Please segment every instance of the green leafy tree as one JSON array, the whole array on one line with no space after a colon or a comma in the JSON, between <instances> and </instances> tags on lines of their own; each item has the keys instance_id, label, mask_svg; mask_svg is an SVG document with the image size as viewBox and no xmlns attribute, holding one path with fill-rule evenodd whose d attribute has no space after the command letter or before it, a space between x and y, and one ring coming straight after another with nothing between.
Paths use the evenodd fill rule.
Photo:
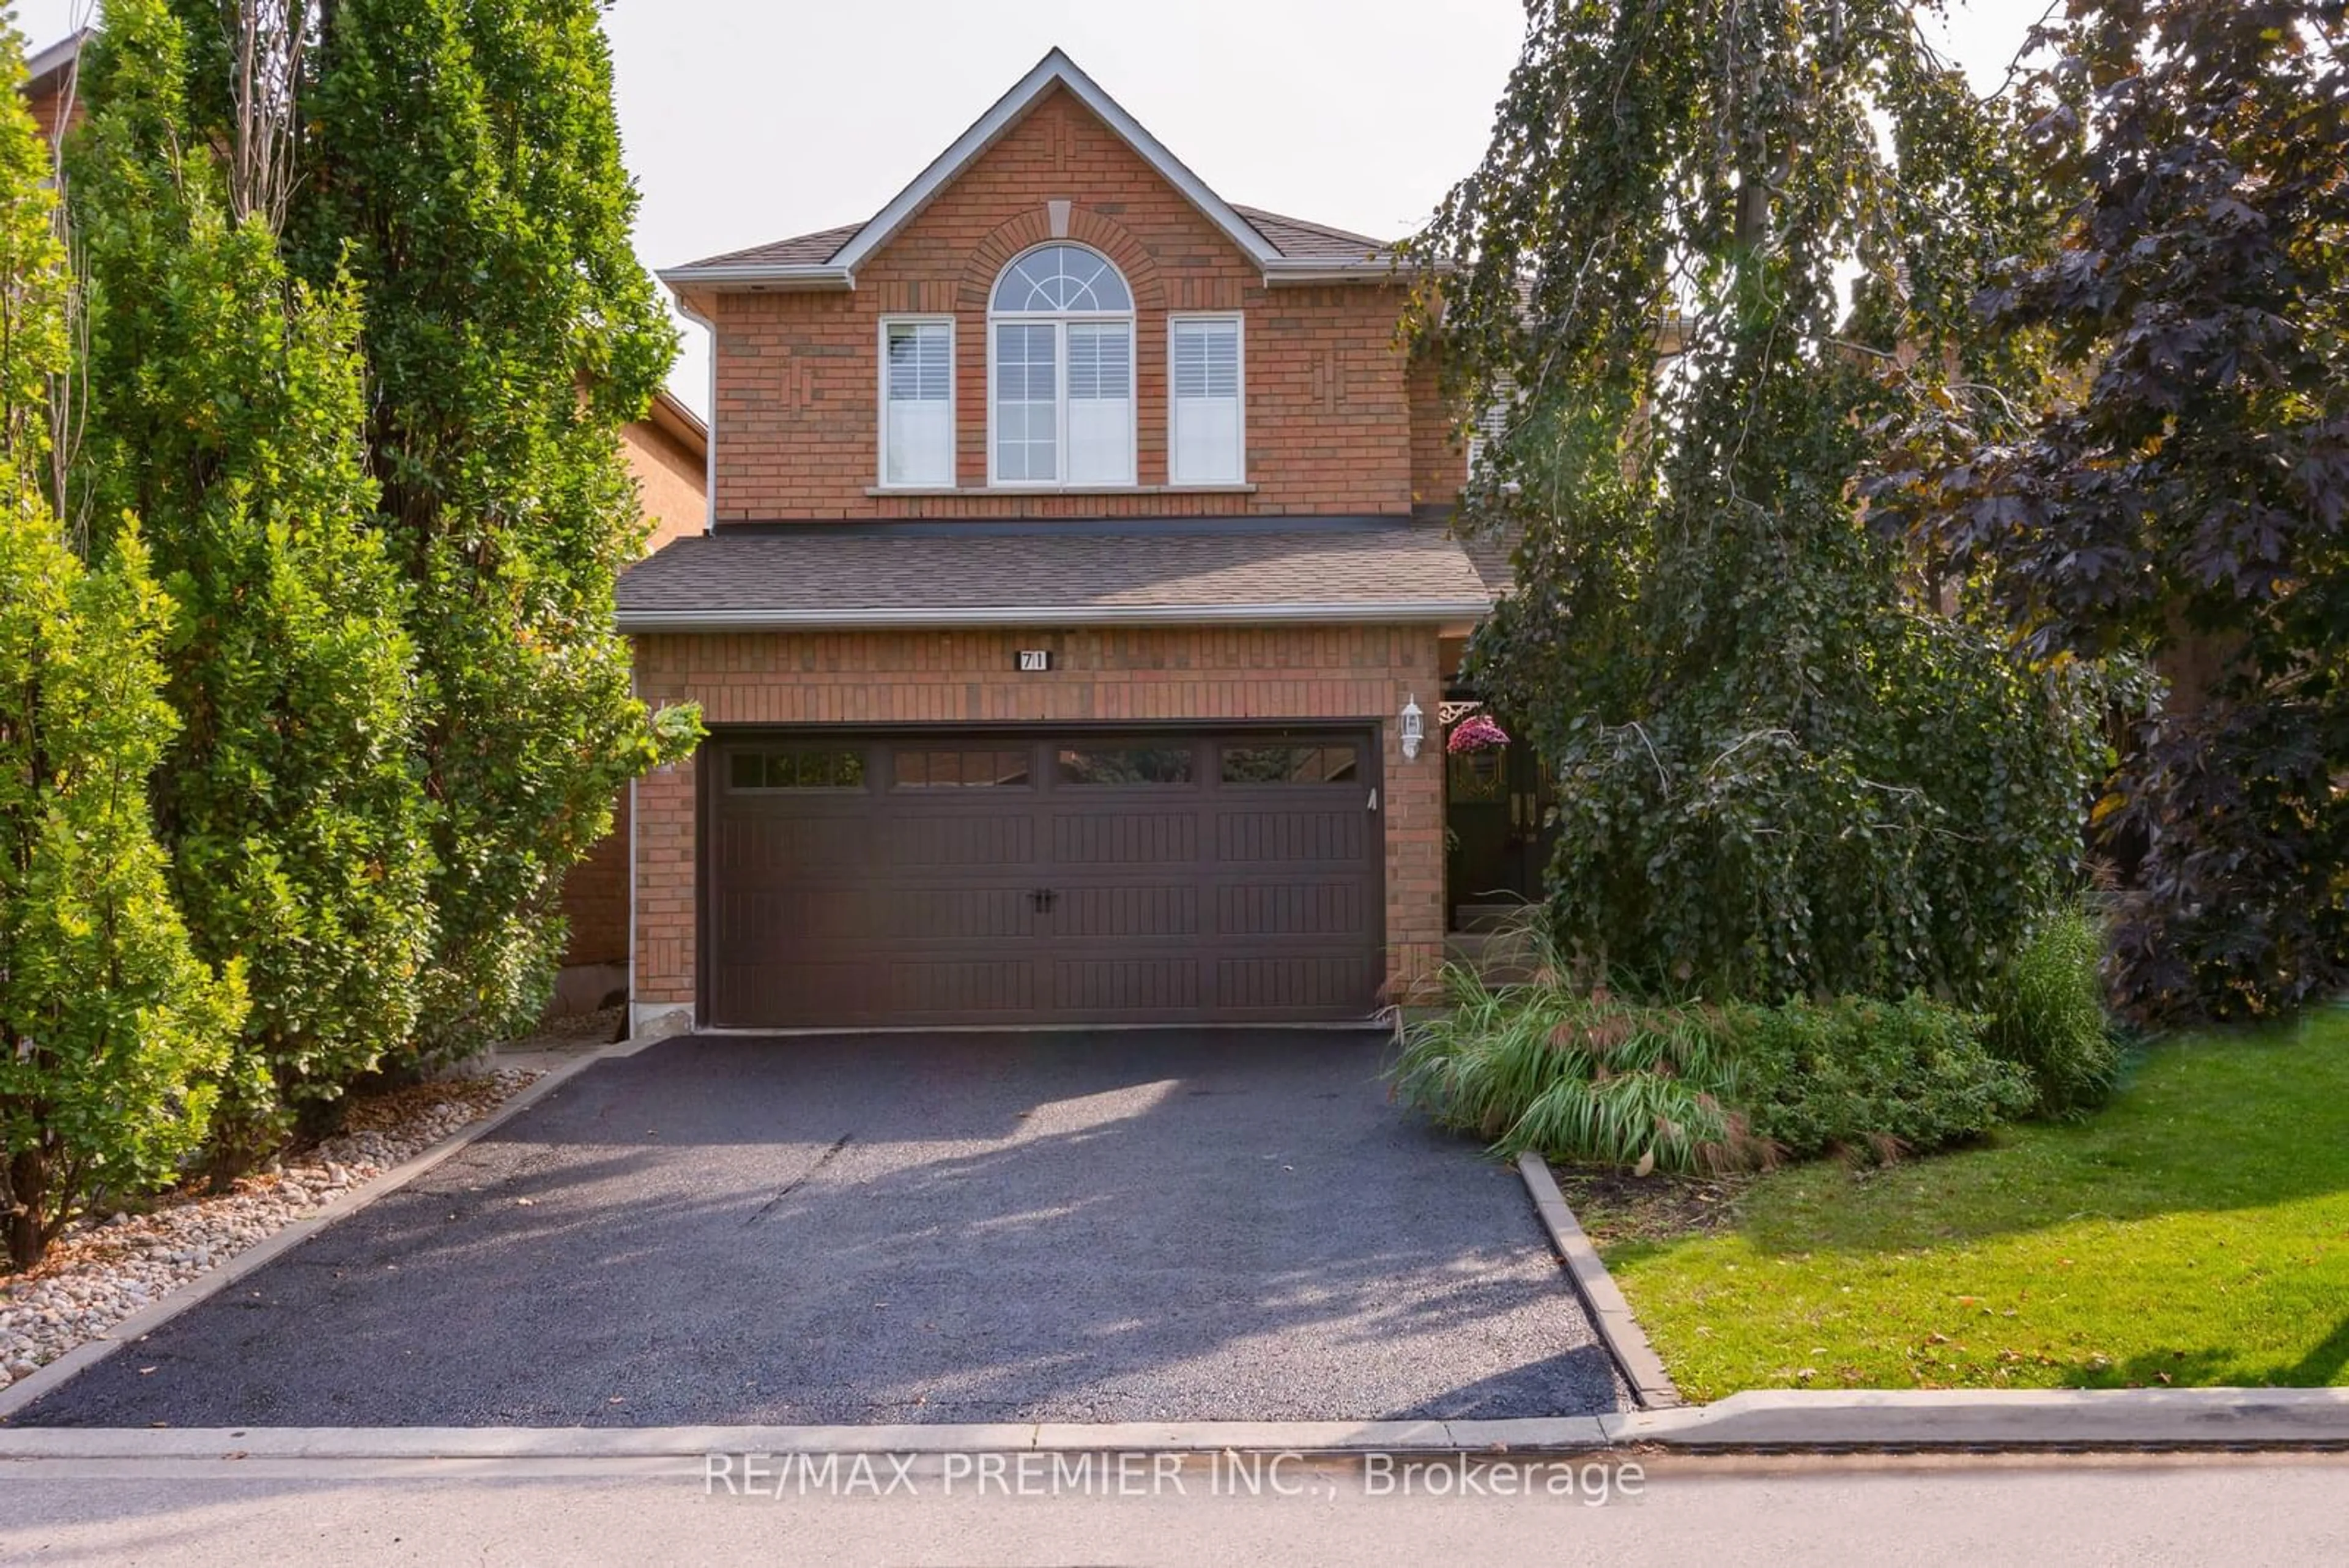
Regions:
<instances>
[{"instance_id":1,"label":"green leafy tree","mask_svg":"<svg viewBox=\"0 0 2349 1568\"><path fill-rule=\"evenodd\" d=\"M135 529L119 527L95 570L71 548L42 491L49 449L49 386L67 368L67 280L47 181L51 167L16 89L23 74L20 41L0 27L0 1194L11 1261L33 1264L91 1193L134 1191L168 1179L200 1143L244 1003L235 964L216 975L194 954L166 886L166 858L153 834L146 790L174 726L157 653L171 608L151 576Z\"/></svg>"},{"instance_id":2,"label":"green leafy tree","mask_svg":"<svg viewBox=\"0 0 2349 1568\"><path fill-rule=\"evenodd\" d=\"M556 905L561 877L609 827L616 789L659 761L689 751L698 726L689 711L653 716L631 694L626 648L612 628L614 583L643 539L639 502L618 446L619 429L645 409L674 357L674 333L629 245L636 196L621 164L609 61L594 0L324 0L304 87L306 135L292 230L298 268L323 287L347 266L364 288L370 454L387 543L411 587L408 615L428 693L421 745L435 815L437 938L421 1029L431 1049L461 1050L525 1019L542 1006L565 935Z\"/></svg>"},{"instance_id":3,"label":"green leafy tree","mask_svg":"<svg viewBox=\"0 0 2349 1568\"><path fill-rule=\"evenodd\" d=\"M2139 722L2096 815L2118 857L2135 867L2119 906L2115 958L2120 1001L2149 1023L2274 1013L2349 989L2349 8L2341 0L2075 0L2068 22L2052 29L2024 99L2042 184L2077 196L2064 214L2060 252L2017 256L1981 296L1984 330L2051 345L2055 364L2018 431L2008 406L1964 397L1909 428L1914 449L1878 486L1880 510L1909 519L1960 565L1981 571L2013 628L2043 652L2147 656L2172 679L2168 702Z\"/></svg>"},{"instance_id":4,"label":"green leafy tree","mask_svg":"<svg viewBox=\"0 0 2349 1568\"><path fill-rule=\"evenodd\" d=\"M1521 530L1516 587L1479 637L1471 670L1559 774L1558 840L1548 901L1559 938L1590 971L1647 991L1761 998L1933 988L1971 1001L2066 890L2099 746L2088 672L2069 663L2030 664L1960 613L1958 586L1869 529L1856 493L1885 418L1946 382L2005 385L2030 372L2029 348L1979 332L1967 306L1989 261L2043 240L2048 217L2007 174L2005 128L1920 41L1916 6L1902 1L1537 0L1484 164L1449 193L1421 238L1420 333L1437 342L1462 406L1506 411L1464 504L1463 527Z\"/></svg>"},{"instance_id":5,"label":"green leafy tree","mask_svg":"<svg viewBox=\"0 0 2349 1568\"><path fill-rule=\"evenodd\" d=\"M253 171L245 145L289 100L255 72L222 118L199 117L185 88L182 27L164 0L111 0L82 64L82 93L92 115L68 145L68 186L88 311L82 455L95 519L135 515L179 611L167 654L169 701L181 718L153 792L179 903L203 958L244 960L252 1003L214 1121L220 1175L233 1174L277 1146L291 1115L326 1112L353 1077L400 1058L410 1044L430 950L429 821L414 755L419 696L403 618L407 587L373 530L376 488L367 471L357 305L342 278L308 286L291 279L272 229L271 180Z\"/></svg>"}]
</instances>

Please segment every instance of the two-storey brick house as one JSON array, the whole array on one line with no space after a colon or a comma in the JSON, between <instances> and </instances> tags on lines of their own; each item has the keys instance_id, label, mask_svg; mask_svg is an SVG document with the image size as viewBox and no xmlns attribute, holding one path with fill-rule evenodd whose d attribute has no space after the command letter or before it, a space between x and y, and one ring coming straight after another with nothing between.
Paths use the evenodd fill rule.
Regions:
<instances>
[{"instance_id":1,"label":"two-storey brick house","mask_svg":"<svg viewBox=\"0 0 2349 1568\"><path fill-rule=\"evenodd\" d=\"M1402 281L1375 240L1229 204L1056 50L871 220L682 266L662 275L714 338L709 533L666 547L623 579L619 614L647 701L699 702L711 735L694 761L638 783L635 798L633 993L637 1027L1321 1021L1363 1018L1427 981L1444 945L1444 792L1438 708L1459 641L1490 605L1488 586L1437 519L1465 468L1433 373L1398 341Z\"/></svg>"}]
</instances>

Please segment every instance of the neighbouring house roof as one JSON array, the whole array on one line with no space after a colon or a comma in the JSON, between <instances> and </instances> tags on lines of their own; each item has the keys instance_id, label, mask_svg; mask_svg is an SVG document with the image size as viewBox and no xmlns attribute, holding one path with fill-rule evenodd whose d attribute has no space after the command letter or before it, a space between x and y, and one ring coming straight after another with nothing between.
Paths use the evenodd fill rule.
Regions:
<instances>
[{"instance_id":1,"label":"neighbouring house roof","mask_svg":"<svg viewBox=\"0 0 2349 1568\"><path fill-rule=\"evenodd\" d=\"M702 259L659 274L671 287L852 287L855 270L1052 88L1062 88L1084 104L1263 270L1268 281L1325 281L1333 277L1384 275L1392 265L1392 252L1381 242L1323 225L1230 204L1216 194L1058 48L1052 50L907 186L868 220Z\"/></svg>"},{"instance_id":2,"label":"neighbouring house roof","mask_svg":"<svg viewBox=\"0 0 2349 1568\"><path fill-rule=\"evenodd\" d=\"M53 88L57 78L77 63L80 49L90 36L92 29L84 28L30 55L26 61L26 76L24 91L35 96Z\"/></svg>"},{"instance_id":3,"label":"neighbouring house roof","mask_svg":"<svg viewBox=\"0 0 2349 1568\"><path fill-rule=\"evenodd\" d=\"M1469 558L1442 529L1382 518L1140 519L1106 523L801 523L730 527L714 535L683 537L628 569L619 584L617 625L623 631L1315 622L1473 622L1488 612L1493 596Z\"/></svg>"},{"instance_id":4,"label":"neighbouring house roof","mask_svg":"<svg viewBox=\"0 0 2349 1568\"><path fill-rule=\"evenodd\" d=\"M701 418L664 387L656 391L645 421L676 441L696 457L707 458L709 439L707 425Z\"/></svg>"}]
</instances>

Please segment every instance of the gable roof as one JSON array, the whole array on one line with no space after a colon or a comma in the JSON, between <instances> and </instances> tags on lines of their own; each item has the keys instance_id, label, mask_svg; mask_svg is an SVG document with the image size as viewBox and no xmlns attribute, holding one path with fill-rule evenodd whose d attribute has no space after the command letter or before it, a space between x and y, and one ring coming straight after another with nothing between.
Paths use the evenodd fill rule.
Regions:
<instances>
[{"instance_id":1,"label":"gable roof","mask_svg":"<svg viewBox=\"0 0 2349 1568\"><path fill-rule=\"evenodd\" d=\"M64 38L30 54L26 60L25 91L35 96L57 85L54 79L77 64L81 47L91 35L93 28L84 27Z\"/></svg>"},{"instance_id":2,"label":"gable roof","mask_svg":"<svg viewBox=\"0 0 2349 1568\"><path fill-rule=\"evenodd\" d=\"M865 221L713 256L658 274L673 288L703 286L853 288L855 271L1054 88L1064 88L1093 113L1274 281L1327 281L1336 275L1382 275L1392 266L1392 252L1380 242L1333 228L1231 205L1208 187L1056 47L879 212Z\"/></svg>"},{"instance_id":3,"label":"gable roof","mask_svg":"<svg viewBox=\"0 0 2349 1568\"><path fill-rule=\"evenodd\" d=\"M645 415L637 423L650 426L667 435L697 459L707 460L709 435L706 422L665 387L657 389Z\"/></svg>"}]
</instances>

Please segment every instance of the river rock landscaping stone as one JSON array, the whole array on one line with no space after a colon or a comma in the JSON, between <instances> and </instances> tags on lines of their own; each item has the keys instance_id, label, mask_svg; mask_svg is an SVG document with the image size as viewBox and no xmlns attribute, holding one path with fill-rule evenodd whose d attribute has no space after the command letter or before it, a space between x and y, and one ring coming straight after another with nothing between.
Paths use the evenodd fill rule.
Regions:
<instances>
[{"instance_id":1,"label":"river rock landscaping stone","mask_svg":"<svg viewBox=\"0 0 2349 1568\"><path fill-rule=\"evenodd\" d=\"M0 1389L32 1374L40 1366L109 1331L114 1325L177 1288L490 1113L533 1080L536 1074L509 1069L433 1081L353 1101L341 1133L237 1182L230 1192L214 1196L196 1188L165 1199L143 1215L120 1212L84 1220L58 1240L39 1267L23 1275L0 1276Z\"/></svg>"}]
</instances>

